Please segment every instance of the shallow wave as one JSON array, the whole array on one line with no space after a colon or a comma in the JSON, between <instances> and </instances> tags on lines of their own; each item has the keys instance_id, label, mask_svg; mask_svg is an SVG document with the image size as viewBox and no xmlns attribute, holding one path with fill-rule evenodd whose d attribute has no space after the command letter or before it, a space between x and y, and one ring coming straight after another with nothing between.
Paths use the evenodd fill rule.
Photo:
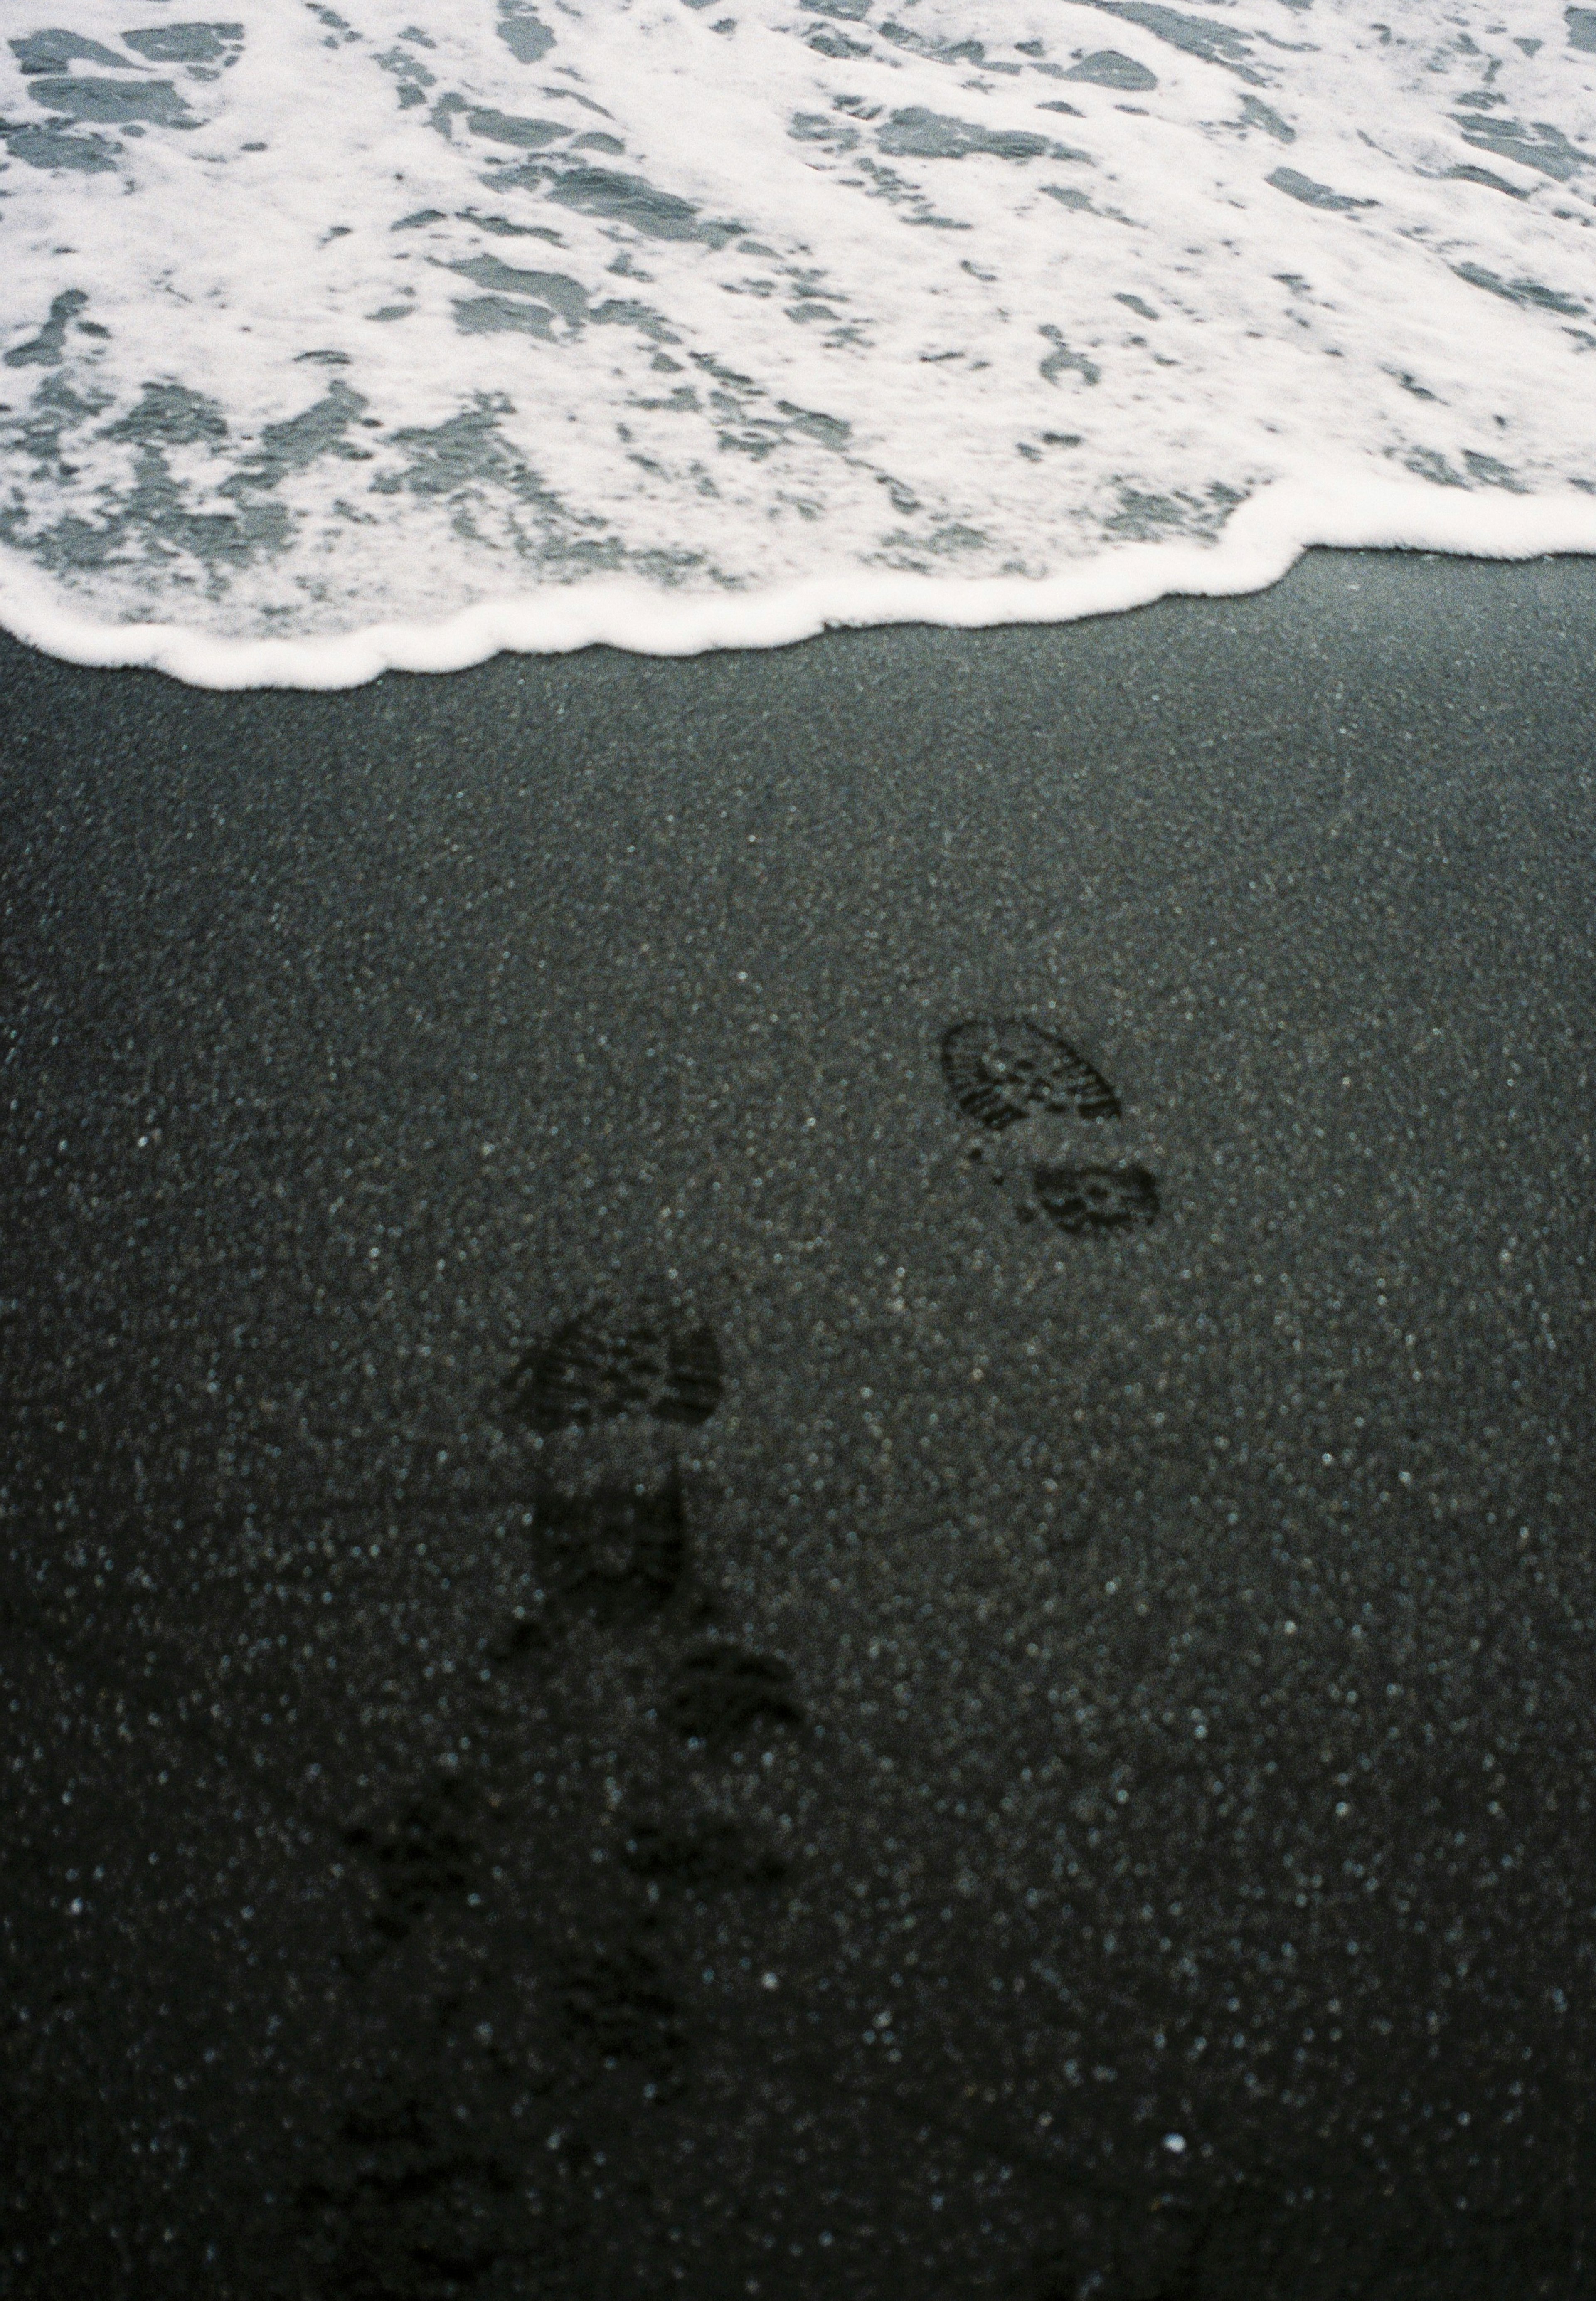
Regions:
<instances>
[{"instance_id":1,"label":"shallow wave","mask_svg":"<svg viewBox=\"0 0 1596 2301\"><path fill-rule=\"evenodd\" d=\"M76 0L71 23L20 29L1 76L0 620L75 659L152 663L204 683L347 684L390 665L446 669L496 650L612 643L667 651L784 641L835 622L1047 620L1272 581L1310 543L1391 544L1511 555L1596 548L1596 305L1590 258L1596 130L1596 11L1525 4L1502 20L1467 1L1413 0L1388 27L1335 0L763 0L718 14L718 0L249 6L238 21L128 25L108 0Z\"/></svg>"}]
</instances>

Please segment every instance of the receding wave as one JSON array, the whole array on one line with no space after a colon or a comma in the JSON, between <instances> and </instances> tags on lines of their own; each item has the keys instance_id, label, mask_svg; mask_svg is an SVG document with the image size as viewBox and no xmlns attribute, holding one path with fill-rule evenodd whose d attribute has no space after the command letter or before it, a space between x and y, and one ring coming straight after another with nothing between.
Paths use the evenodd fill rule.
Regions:
<instances>
[{"instance_id":1,"label":"receding wave","mask_svg":"<svg viewBox=\"0 0 1596 2301\"><path fill-rule=\"evenodd\" d=\"M1595 12L1419 0L1379 25L1340 0L369 0L332 7L256 0L224 22L66 0L67 25L17 18L0 71L0 621L38 644L83 660L152 663L204 683L349 683L391 665L445 669L496 650L613 643L665 651L781 642L836 622L1046 620L1271 582L1310 543L1388 544L1512 556L1596 548Z\"/></svg>"}]
</instances>

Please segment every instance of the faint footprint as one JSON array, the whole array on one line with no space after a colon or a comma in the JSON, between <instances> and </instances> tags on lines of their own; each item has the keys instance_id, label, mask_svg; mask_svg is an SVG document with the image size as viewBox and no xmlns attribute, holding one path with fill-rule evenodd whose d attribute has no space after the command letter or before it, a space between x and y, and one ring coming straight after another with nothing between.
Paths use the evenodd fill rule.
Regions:
<instances>
[{"instance_id":1,"label":"faint footprint","mask_svg":"<svg viewBox=\"0 0 1596 2301\"><path fill-rule=\"evenodd\" d=\"M343 1835L346 1846L372 1864L380 1891L370 1917L371 1925L384 1943L400 1943L439 1901L461 1902L469 1891L482 1858L480 1844L472 1832L473 1817L464 1786L446 1780L422 1792L385 1822L348 1828Z\"/></svg>"},{"instance_id":2,"label":"faint footprint","mask_svg":"<svg viewBox=\"0 0 1596 2301\"><path fill-rule=\"evenodd\" d=\"M752 1840L737 1822L712 1812L674 1824L663 1820L639 1820L626 1841L623 1857L630 1870L652 1884L682 1887L699 1894L748 1885L773 1886L786 1875L790 1864L772 1848Z\"/></svg>"},{"instance_id":3,"label":"faint footprint","mask_svg":"<svg viewBox=\"0 0 1596 2301\"><path fill-rule=\"evenodd\" d=\"M610 1954L601 1951L567 1970L559 2001L561 2022L568 2040L612 2066L623 2060L673 2068L687 2050L677 2002L656 1958L632 1942Z\"/></svg>"},{"instance_id":4,"label":"faint footprint","mask_svg":"<svg viewBox=\"0 0 1596 2301\"><path fill-rule=\"evenodd\" d=\"M602 1301L566 1322L525 1354L510 1379L510 1411L540 1434L582 1428L625 1416L641 1415L668 1425L695 1426L706 1421L719 1404L724 1377L714 1334L706 1323L689 1324L664 1311L628 1316Z\"/></svg>"},{"instance_id":5,"label":"faint footprint","mask_svg":"<svg viewBox=\"0 0 1596 2301\"><path fill-rule=\"evenodd\" d=\"M294 2198L301 2237L310 2258L311 2283L297 2288L328 2301L353 2297L427 2297L463 2294L508 2271L514 2290L544 2247L539 2225L528 2213L512 2170L492 2154L430 2124L419 2103L409 2099L395 2109L348 2113L332 2143L322 2143L322 2173L301 2185Z\"/></svg>"},{"instance_id":6,"label":"faint footprint","mask_svg":"<svg viewBox=\"0 0 1596 2301\"><path fill-rule=\"evenodd\" d=\"M534 1540L549 1553L547 1572L560 1601L608 1627L638 1620L664 1610L681 1588L689 1571L690 1543L680 1473L673 1468L664 1484L653 1489L609 1485L588 1494L540 1494L535 1505Z\"/></svg>"},{"instance_id":7,"label":"faint footprint","mask_svg":"<svg viewBox=\"0 0 1596 2301\"><path fill-rule=\"evenodd\" d=\"M805 1716L789 1667L781 1661L729 1644L713 1644L684 1657L669 1704L670 1718L683 1736L704 1742L724 1741L761 1719L770 1725L802 1725Z\"/></svg>"}]
</instances>

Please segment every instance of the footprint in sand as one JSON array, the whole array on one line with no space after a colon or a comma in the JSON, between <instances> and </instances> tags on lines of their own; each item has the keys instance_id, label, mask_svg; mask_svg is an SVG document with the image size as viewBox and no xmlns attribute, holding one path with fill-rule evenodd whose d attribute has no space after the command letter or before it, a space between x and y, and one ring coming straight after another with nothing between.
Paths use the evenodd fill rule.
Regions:
<instances>
[{"instance_id":1,"label":"footprint in sand","mask_svg":"<svg viewBox=\"0 0 1596 2301\"><path fill-rule=\"evenodd\" d=\"M664 1968L646 1945L623 1930L614 1946L599 1946L566 1968L557 1998L560 2024L570 2045L611 2069L622 2062L640 2063L658 2076L676 2072L689 2049L679 1999Z\"/></svg>"},{"instance_id":2,"label":"footprint in sand","mask_svg":"<svg viewBox=\"0 0 1596 2301\"><path fill-rule=\"evenodd\" d=\"M940 1058L949 1092L962 1112L982 1126L999 1132L1025 1118L1032 1109L1087 1118L1119 1116L1119 1099L1106 1079L1065 1041L1023 1017L996 1019L978 1017L953 1026L942 1036Z\"/></svg>"},{"instance_id":3,"label":"footprint in sand","mask_svg":"<svg viewBox=\"0 0 1596 2301\"><path fill-rule=\"evenodd\" d=\"M537 1497L534 1541L542 1556L544 1576L564 1606L615 1629L663 1611L681 1588L689 1572L690 1549L689 1527L680 1472L673 1467L664 1484L656 1486L604 1485L589 1494L547 1492Z\"/></svg>"},{"instance_id":4,"label":"footprint in sand","mask_svg":"<svg viewBox=\"0 0 1596 2301\"><path fill-rule=\"evenodd\" d=\"M720 1402L723 1373L718 1345L710 1327L661 1310L628 1315L602 1301L566 1322L525 1354L511 1376L508 1402L513 1414L539 1434L590 1427L599 1423L637 1414L667 1424L689 1427L706 1422Z\"/></svg>"},{"instance_id":5,"label":"footprint in sand","mask_svg":"<svg viewBox=\"0 0 1596 2301\"><path fill-rule=\"evenodd\" d=\"M421 1788L396 1812L380 1820L346 1828L343 1844L369 1869L375 1893L367 1914L370 1927L389 1947L403 1941L439 1903L463 1903L485 1863L480 1803L467 1786L451 1779Z\"/></svg>"},{"instance_id":6,"label":"footprint in sand","mask_svg":"<svg viewBox=\"0 0 1596 2301\"><path fill-rule=\"evenodd\" d=\"M771 1887L780 1883L789 1870L789 1862L773 1848L749 1836L740 1822L711 1812L676 1820L662 1817L637 1820L624 1843L623 1858L628 1868L652 1886L678 1887L698 1896L748 1886Z\"/></svg>"},{"instance_id":7,"label":"footprint in sand","mask_svg":"<svg viewBox=\"0 0 1596 2301\"><path fill-rule=\"evenodd\" d=\"M347 2113L319 2139L305 2178L288 2194L297 2245L311 2265L293 2289L318 2295L433 2296L474 2289L520 2290L520 2269L533 2245L547 2257L547 2246L514 2168L478 2137L464 2135L443 2098L426 2101L389 2093Z\"/></svg>"},{"instance_id":8,"label":"footprint in sand","mask_svg":"<svg viewBox=\"0 0 1596 2301\"><path fill-rule=\"evenodd\" d=\"M650 1293L620 1308L601 1298L535 1342L515 1361L502 1391L501 1418L539 1435L576 1442L547 1458L534 1478L529 1522L550 1602L542 1624L511 1634L518 1648L538 1644L561 1620L582 1614L617 1632L665 1610L690 1582L691 1536L675 1437L712 1417L723 1396L723 1363L714 1332L701 1318Z\"/></svg>"},{"instance_id":9,"label":"footprint in sand","mask_svg":"<svg viewBox=\"0 0 1596 2301\"><path fill-rule=\"evenodd\" d=\"M695 1426L709 1419L723 1395L723 1361L713 1329L688 1314L646 1301L623 1311L598 1302L526 1351L509 1378L509 1413L540 1434L562 1432L578 1440L627 1416L669 1426ZM680 1465L673 1464L664 1476L561 1488L554 1479L541 1485L534 1506L534 1535L553 1601L543 1621L518 1626L501 1652L505 1660L543 1648L560 1619L582 1614L615 1635L673 1607L691 1593L692 1544ZM727 1644L711 1644L682 1655L663 1713L689 1741L718 1745L759 1721L773 1726L801 1726L805 1712L786 1663Z\"/></svg>"},{"instance_id":10,"label":"footprint in sand","mask_svg":"<svg viewBox=\"0 0 1596 2301\"><path fill-rule=\"evenodd\" d=\"M602 2071L637 2071L648 2100L671 2100L689 2083L696 2039L665 1916L674 1904L677 1925L709 1923L711 1899L736 1892L756 1905L781 1884L788 1862L739 1818L707 1805L691 1771L731 1759L749 1733L802 1729L806 1713L791 1670L783 1660L703 1635L719 1610L695 1574L691 1498L680 1458L686 1429L707 1420L722 1397L722 1357L709 1326L652 1299L619 1312L597 1304L526 1350L508 1377L507 1414L540 1435L564 1434L515 1501L540 1584L536 1618L516 1619L450 1715L472 1759L443 1781L420 1785L390 1812L346 1828L343 1841L363 1883L367 1938L341 1961L353 1980L364 1981L412 1936L431 1932L428 1953L449 1971L503 1980L486 1931L503 1917L496 1832L535 1829L548 1810L525 1782L526 1762L544 1749L549 1712L580 1715L583 1678L597 1694L593 1735L619 1748L627 1727L592 1669L593 1644L631 1649L630 1675L642 1686L650 1663L658 1674L648 1711L656 1742L634 1753L638 1800L619 1862L582 1897L584 1945L574 1955L537 1942L516 1950L517 1972L538 1975L539 2088L579 2100ZM507 1787L489 1790L484 1766Z\"/></svg>"},{"instance_id":11,"label":"footprint in sand","mask_svg":"<svg viewBox=\"0 0 1596 2301\"><path fill-rule=\"evenodd\" d=\"M940 1051L948 1090L960 1112L987 1133L998 1135L1036 1115L1056 1122L1118 1120L1120 1100L1110 1082L1065 1040L1025 1017L973 1017L946 1031ZM1160 1201L1157 1178L1141 1163L1079 1163L1068 1159L1039 1161L1031 1167L1029 1193L1021 1186L1015 1208L1019 1220L1030 1222L1043 1216L1069 1235L1144 1227L1157 1220ZM1006 1166L987 1159L985 1144L973 1144L967 1157L999 1189L1010 1180Z\"/></svg>"},{"instance_id":12,"label":"footprint in sand","mask_svg":"<svg viewBox=\"0 0 1596 2301\"><path fill-rule=\"evenodd\" d=\"M680 1734L704 1745L729 1742L753 1726L801 1728L806 1719L790 1669L783 1661L727 1644L706 1645L689 1653L681 1662L669 1703L669 1716Z\"/></svg>"},{"instance_id":13,"label":"footprint in sand","mask_svg":"<svg viewBox=\"0 0 1596 2301\"><path fill-rule=\"evenodd\" d=\"M1141 1164L1113 1167L1102 1166L1039 1165L1032 1175L1033 1188L1042 1210L1067 1234L1149 1226L1157 1217L1159 1201L1156 1178Z\"/></svg>"}]
</instances>

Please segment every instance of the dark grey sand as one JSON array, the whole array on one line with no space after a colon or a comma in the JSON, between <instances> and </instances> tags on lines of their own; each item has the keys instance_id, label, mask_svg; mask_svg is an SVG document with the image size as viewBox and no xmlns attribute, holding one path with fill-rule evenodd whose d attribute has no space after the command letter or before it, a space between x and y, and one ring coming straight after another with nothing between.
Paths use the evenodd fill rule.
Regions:
<instances>
[{"instance_id":1,"label":"dark grey sand","mask_svg":"<svg viewBox=\"0 0 1596 2301\"><path fill-rule=\"evenodd\" d=\"M1174 605L1064 631L843 634L785 653L664 663L597 653L337 693L217 696L0 651L7 1142L4 1177L5 2293L391 2301L629 2296L883 2301L1336 2301L1595 2294L1592 1146L1596 570L1317 556L1259 599ZM1069 1042L1120 1110L957 1109L939 1052L953 1025L1017 1017Z\"/></svg>"}]
</instances>

